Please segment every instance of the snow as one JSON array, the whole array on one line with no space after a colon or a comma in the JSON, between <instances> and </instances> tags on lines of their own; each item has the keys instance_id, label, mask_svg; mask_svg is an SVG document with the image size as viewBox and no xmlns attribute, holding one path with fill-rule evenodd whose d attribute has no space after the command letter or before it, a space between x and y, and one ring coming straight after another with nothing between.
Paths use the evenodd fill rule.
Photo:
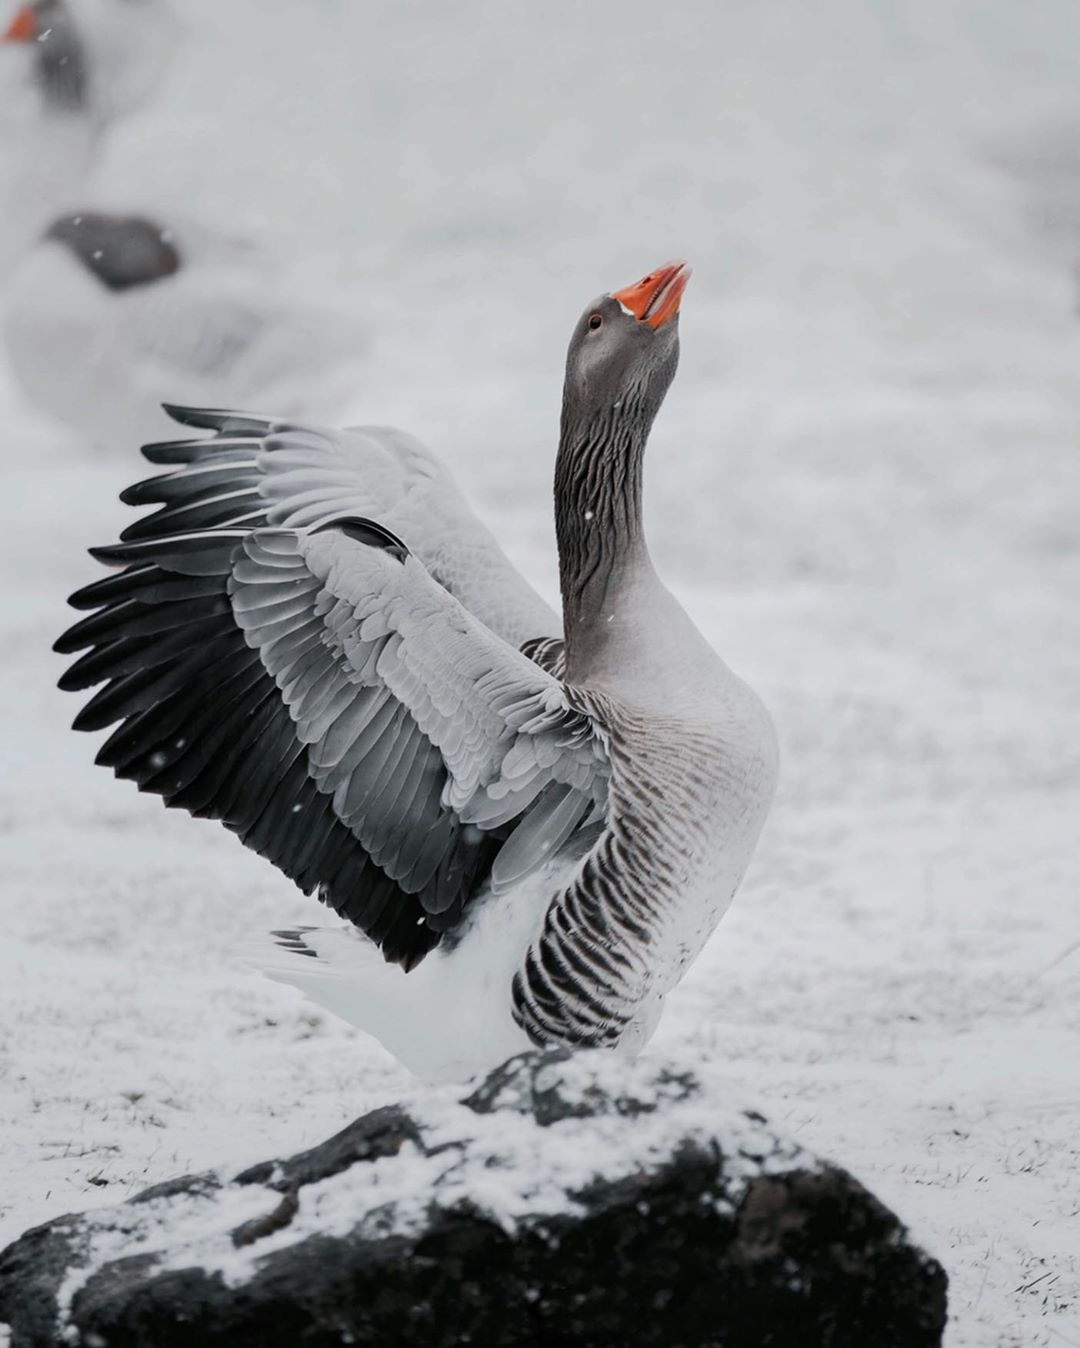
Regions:
<instances>
[{"instance_id":1,"label":"snow","mask_svg":"<svg viewBox=\"0 0 1080 1348\"><path fill-rule=\"evenodd\" d=\"M461 1085L428 1089L402 1103L420 1132L423 1149L407 1141L392 1155L366 1160L326 1179L303 1186L300 1206L285 1226L238 1248L231 1234L244 1223L264 1218L281 1203L281 1193L261 1185L232 1183L226 1172L217 1172L218 1187L151 1199L133 1206L92 1213L79 1234L77 1262L68 1270L57 1298L63 1325L77 1292L107 1263L126 1254L154 1255L161 1270L197 1267L220 1273L231 1286L241 1286L259 1272L266 1257L317 1235L341 1238L354 1231L367 1238L419 1235L430 1226L432 1209L480 1211L512 1235L520 1226L542 1226L545 1218L588 1212L579 1196L593 1184L660 1168L689 1140L707 1153L715 1146L723 1153L721 1192L710 1199L729 1213L737 1207L753 1177L818 1169L818 1160L801 1148L776 1138L768 1126L722 1102L723 1081L714 1070L698 1080L696 1063L674 1083L661 1080L655 1065L598 1055L579 1055L574 1061L543 1067L535 1080L538 1091L555 1089L570 1108L584 1104L590 1117L568 1117L540 1127L530 1114L501 1106L492 1113L477 1113L463 1105ZM597 1086L616 1107L605 1113L596 1111ZM618 1105L632 1099L636 1115L630 1120Z\"/></svg>"},{"instance_id":2,"label":"snow","mask_svg":"<svg viewBox=\"0 0 1080 1348\"><path fill-rule=\"evenodd\" d=\"M648 451L646 519L657 565L725 658L763 694L777 718L784 754L782 790L742 894L670 1003L650 1052L723 1064L739 1107L756 1107L803 1145L840 1161L899 1212L951 1275L949 1348L1054 1348L1080 1342L1079 854L1080 550L1076 533L1080 342L1072 272L1080 224L1080 109L1075 77L1080 11L1061 0L1033 12L1004 0L825 0L820 4L647 6L634 0L536 6L325 3L317 23L300 6L189 0L183 48L154 103L116 129L97 174L101 197L164 213L174 204L282 248L290 283L364 321L377 344L357 357L355 419L403 424L439 448L531 579L555 595L549 487L565 342L585 303L675 254L695 264L682 309L682 366ZM0 373L5 516L0 702L4 707L0 990L0 1243L63 1211L106 1204L179 1172L288 1154L415 1087L376 1045L238 968L230 952L258 931L318 919L318 910L220 829L167 813L92 766L93 741L67 731L77 700L54 690L64 595L96 574L82 547L109 539L127 516L115 493L145 471L129 446L95 456L28 413Z\"/></svg>"}]
</instances>

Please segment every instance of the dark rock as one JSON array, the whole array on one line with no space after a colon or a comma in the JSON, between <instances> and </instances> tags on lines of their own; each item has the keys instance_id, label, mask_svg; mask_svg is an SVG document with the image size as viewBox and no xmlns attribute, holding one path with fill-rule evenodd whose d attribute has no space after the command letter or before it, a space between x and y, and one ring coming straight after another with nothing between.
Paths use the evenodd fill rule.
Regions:
<instances>
[{"instance_id":1,"label":"dark rock","mask_svg":"<svg viewBox=\"0 0 1080 1348\"><path fill-rule=\"evenodd\" d=\"M615 1089L597 1079L581 1080L577 1074L560 1070L574 1055L567 1049L553 1049L544 1054L529 1054L511 1060L490 1074L476 1091L462 1102L474 1112L484 1114L508 1110L531 1116L541 1128L562 1120L614 1114L631 1117L653 1112L666 1103L683 1102L702 1088L692 1073L657 1069L647 1078L623 1080Z\"/></svg>"},{"instance_id":2,"label":"dark rock","mask_svg":"<svg viewBox=\"0 0 1080 1348\"><path fill-rule=\"evenodd\" d=\"M254 1166L231 1178L213 1172L167 1182L116 1208L65 1217L29 1232L0 1255L0 1322L10 1324L13 1348L80 1343L92 1348L263 1348L357 1344L383 1348L452 1345L525 1348L929 1348L942 1342L946 1280L942 1267L911 1245L897 1219L848 1174L779 1139L759 1114L727 1110L696 1074L599 1054L531 1053L501 1068L462 1102L443 1090L364 1116L327 1142L287 1160Z\"/></svg>"},{"instance_id":3,"label":"dark rock","mask_svg":"<svg viewBox=\"0 0 1080 1348\"><path fill-rule=\"evenodd\" d=\"M243 1223L231 1233L232 1243L238 1248L252 1244L280 1230L287 1228L299 1211L298 1184L293 1182L271 1212Z\"/></svg>"},{"instance_id":4,"label":"dark rock","mask_svg":"<svg viewBox=\"0 0 1080 1348\"><path fill-rule=\"evenodd\" d=\"M356 1163L397 1155L406 1141L422 1149L423 1145L418 1127L401 1106L390 1106L378 1109L360 1118L318 1146L284 1161L261 1163L242 1172L233 1181L239 1184L264 1184L283 1193L294 1186L309 1185L343 1172Z\"/></svg>"}]
</instances>

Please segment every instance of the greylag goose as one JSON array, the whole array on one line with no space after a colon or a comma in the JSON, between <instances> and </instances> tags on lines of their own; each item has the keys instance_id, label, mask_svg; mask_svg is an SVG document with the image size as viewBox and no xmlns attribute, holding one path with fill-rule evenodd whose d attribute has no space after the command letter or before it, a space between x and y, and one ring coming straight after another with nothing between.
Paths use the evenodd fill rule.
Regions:
<instances>
[{"instance_id":1,"label":"greylag goose","mask_svg":"<svg viewBox=\"0 0 1080 1348\"><path fill-rule=\"evenodd\" d=\"M590 304L575 327L568 352L554 490L563 622L519 575L431 452L403 432L377 427L340 432L228 412L169 409L180 424L214 433L145 447L146 458L170 470L127 489L127 503L160 506L94 555L119 571L75 593L72 605L92 612L56 642L60 653L85 652L60 680L71 691L105 683L78 715L75 728L94 731L118 723L96 760L174 807L218 820L352 925L280 932L265 944L267 972L375 1036L410 1069L429 1080L467 1076L538 1043L639 1050L655 1029L665 999L721 918L744 875L773 795L778 763L774 728L758 696L723 663L655 573L642 530L642 464L647 436L677 367L679 305L689 272L676 262Z\"/></svg>"},{"instance_id":2,"label":"greylag goose","mask_svg":"<svg viewBox=\"0 0 1080 1348\"><path fill-rule=\"evenodd\" d=\"M160 406L166 397L211 405L227 397L250 402L273 401L287 417L343 412L353 395L357 357L367 343L358 326L336 310L288 293L267 256L256 247L217 234L188 219L168 228L145 217L86 210L57 217L12 271L5 290L2 327L9 365L24 396L36 409L99 444L116 447L158 438L169 428Z\"/></svg>"},{"instance_id":3,"label":"greylag goose","mask_svg":"<svg viewBox=\"0 0 1080 1348\"><path fill-rule=\"evenodd\" d=\"M142 104L159 82L176 43L180 25L166 0L80 0L75 8L66 0L35 0L14 10L2 35L4 43L25 45L33 54L32 77L45 115L81 117L97 131L115 117L129 113Z\"/></svg>"},{"instance_id":4,"label":"greylag goose","mask_svg":"<svg viewBox=\"0 0 1080 1348\"><path fill-rule=\"evenodd\" d=\"M82 0L74 10L67 0L37 0L14 11L1 35L6 81L0 105L0 268L6 273L51 218L79 202L96 161L103 133L112 122L136 110L157 86L176 46L179 26L166 0Z\"/></svg>"}]
</instances>

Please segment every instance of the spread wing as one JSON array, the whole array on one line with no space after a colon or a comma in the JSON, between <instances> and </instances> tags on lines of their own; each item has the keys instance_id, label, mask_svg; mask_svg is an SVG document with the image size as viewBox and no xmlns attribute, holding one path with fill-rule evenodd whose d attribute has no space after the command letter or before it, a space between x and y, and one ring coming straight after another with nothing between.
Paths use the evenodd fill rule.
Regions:
<instances>
[{"instance_id":1,"label":"spread wing","mask_svg":"<svg viewBox=\"0 0 1080 1348\"><path fill-rule=\"evenodd\" d=\"M184 425L215 430L217 435L148 446L142 452L153 462L174 468L127 489L121 498L132 505L159 504L161 508L124 531L125 540L209 527L273 525L301 528L346 515L375 519L399 537L435 578L483 623L515 646L535 637L562 638L562 622L510 562L492 534L468 506L447 468L419 440L396 428L364 427L341 431L285 423L239 414L170 407L165 410Z\"/></svg>"},{"instance_id":2,"label":"spread wing","mask_svg":"<svg viewBox=\"0 0 1080 1348\"><path fill-rule=\"evenodd\" d=\"M119 722L97 760L190 813L220 819L246 843L367 933L390 959L411 967L455 925L480 887L506 888L577 840L605 814L609 769L603 734L587 715L571 706L561 683L475 615L431 575L421 559L383 525L334 515L333 502L349 496L324 477L268 508L257 476L234 488L225 523L214 519L222 494L202 479L196 466L158 479L166 507L98 556L125 569L73 595L75 607L97 610L59 639L58 650L85 652L60 682L72 690L104 683L76 720L77 728L96 729ZM238 434L219 437L209 473L252 473L250 445L226 447ZM190 502L178 489L186 473L200 495ZM302 460L309 447L295 438L318 434L289 428ZM492 601L490 578L475 589L482 605ZM202 525L179 533L186 511ZM276 510L294 523L267 522ZM502 623L512 629L502 590Z\"/></svg>"}]
</instances>

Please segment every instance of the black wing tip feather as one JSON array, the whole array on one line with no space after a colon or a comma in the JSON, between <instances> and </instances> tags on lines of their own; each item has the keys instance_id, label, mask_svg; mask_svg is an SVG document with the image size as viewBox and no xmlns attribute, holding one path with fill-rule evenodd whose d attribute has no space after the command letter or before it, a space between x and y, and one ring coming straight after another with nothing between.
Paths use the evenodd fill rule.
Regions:
<instances>
[{"instance_id":1,"label":"black wing tip feather","mask_svg":"<svg viewBox=\"0 0 1080 1348\"><path fill-rule=\"evenodd\" d=\"M374 547L387 552L403 563L410 554L407 545L399 537L386 527L378 522L365 517L355 516L347 516L326 521L312 529L311 533L319 533L331 530L338 530L351 539L366 546Z\"/></svg>"},{"instance_id":2,"label":"black wing tip feather","mask_svg":"<svg viewBox=\"0 0 1080 1348\"><path fill-rule=\"evenodd\" d=\"M188 463L198 458L204 451L205 447L212 442L213 437L201 437L148 443L142 446L140 452L149 462L162 465L171 465ZM141 484L136 484L121 493L120 498L126 504L134 503L125 498Z\"/></svg>"},{"instance_id":3,"label":"black wing tip feather","mask_svg":"<svg viewBox=\"0 0 1080 1348\"><path fill-rule=\"evenodd\" d=\"M96 561L108 566L114 566L131 561L130 552L130 547L120 542L113 544L94 546L87 549L90 556Z\"/></svg>"},{"instance_id":4,"label":"black wing tip feather","mask_svg":"<svg viewBox=\"0 0 1080 1348\"><path fill-rule=\"evenodd\" d=\"M265 430L278 423L277 419L231 409L220 409L200 408L165 402L161 407L171 419L182 425L194 428L221 431L225 429L236 429Z\"/></svg>"},{"instance_id":5,"label":"black wing tip feather","mask_svg":"<svg viewBox=\"0 0 1080 1348\"><path fill-rule=\"evenodd\" d=\"M122 504L134 506L144 504L142 497L144 492L155 479L157 475L149 479L143 479L124 488L119 494L119 499ZM142 446L143 452L152 446Z\"/></svg>"},{"instance_id":6,"label":"black wing tip feather","mask_svg":"<svg viewBox=\"0 0 1080 1348\"><path fill-rule=\"evenodd\" d=\"M212 438L206 437L195 439L191 438L152 442L142 445L139 451L143 458L155 465L174 468L193 462L198 458ZM120 491L119 498L124 504L138 504L130 498L138 487L142 486L145 479Z\"/></svg>"},{"instance_id":7,"label":"black wing tip feather","mask_svg":"<svg viewBox=\"0 0 1080 1348\"><path fill-rule=\"evenodd\" d=\"M214 436L151 442L142 446L140 452L150 462L160 464L187 463L202 456L218 437L237 433L263 437L287 424L280 419L226 409L207 409L162 402L162 409L171 419L182 425L193 429L214 431L218 435Z\"/></svg>"},{"instance_id":8,"label":"black wing tip feather","mask_svg":"<svg viewBox=\"0 0 1080 1348\"><path fill-rule=\"evenodd\" d=\"M163 401L161 405L164 412L173 420L183 425L196 426L204 426L208 423L200 419L213 414L213 409L201 409L182 404L177 404Z\"/></svg>"},{"instance_id":9,"label":"black wing tip feather","mask_svg":"<svg viewBox=\"0 0 1080 1348\"><path fill-rule=\"evenodd\" d=\"M431 911L435 882L422 895L405 890L376 865L309 778L285 705L239 629L223 623L228 604L227 578L238 544L253 532L252 526L233 527L178 486L165 488L166 519L151 532L89 551L112 572L74 592L68 602L84 615L55 641L53 650L69 657L85 651L62 676L60 686L74 692L102 683L75 719L75 729L96 731L115 726L95 760L172 807L219 820L244 843L365 933L386 959L408 971L415 968L453 926L491 863L486 851L459 861L445 913ZM176 464L180 471L161 474L158 481L183 483L189 467L212 461L226 474L231 455L246 472L254 444L288 425L230 412L169 406L165 410L183 425L217 433L144 447L150 461ZM345 514L314 530L336 529L357 543L387 552L403 564L410 553L405 543L378 521ZM160 491L150 479L126 489L122 499L134 505L148 504ZM188 530L166 527L182 509ZM303 928L280 934L302 944Z\"/></svg>"},{"instance_id":10,"label":"black wing tip feather","mask_svg":"<svg viewBox=\"0 0 1080 1348\"><path fill-rule=\"evenodd\" d=\"M292 953L313 958L318 960L318 954L304 941L304 935L315 928L309 927L301 927L289 930L274 930L270 933L278 946Z\"/></svg>"},{"instance_id":11,"label":"black wing tip feather","mask_svg":"<svg viewBox=\"0 0 1080 1348\"><path fill-rule=\"evenodd\" d=\"M91 640L84 639L83 632L87 619L80 619L65 630L53 643L51 648L54 653L65 656L76 655L88 646L92 644ZM63 687L63 680L58 686Z\"/></svg>"},{"instance_id":12,"label":"black wing tip feather","mask_svg":"<svg viewBox=\"0 0 1080 1348\"><path fill-rule=\"evenodd\" d=\"M122 540L114 544L92 547L88 551L95 560L111 566L149 560L182 571L178 559L221 553L227 540L235 545L248 536L253 530L221 526L176 533L165 533L145 538ZM225 574L228 568L222 564L221 573Z\"/></svg>"}]
</instances>

